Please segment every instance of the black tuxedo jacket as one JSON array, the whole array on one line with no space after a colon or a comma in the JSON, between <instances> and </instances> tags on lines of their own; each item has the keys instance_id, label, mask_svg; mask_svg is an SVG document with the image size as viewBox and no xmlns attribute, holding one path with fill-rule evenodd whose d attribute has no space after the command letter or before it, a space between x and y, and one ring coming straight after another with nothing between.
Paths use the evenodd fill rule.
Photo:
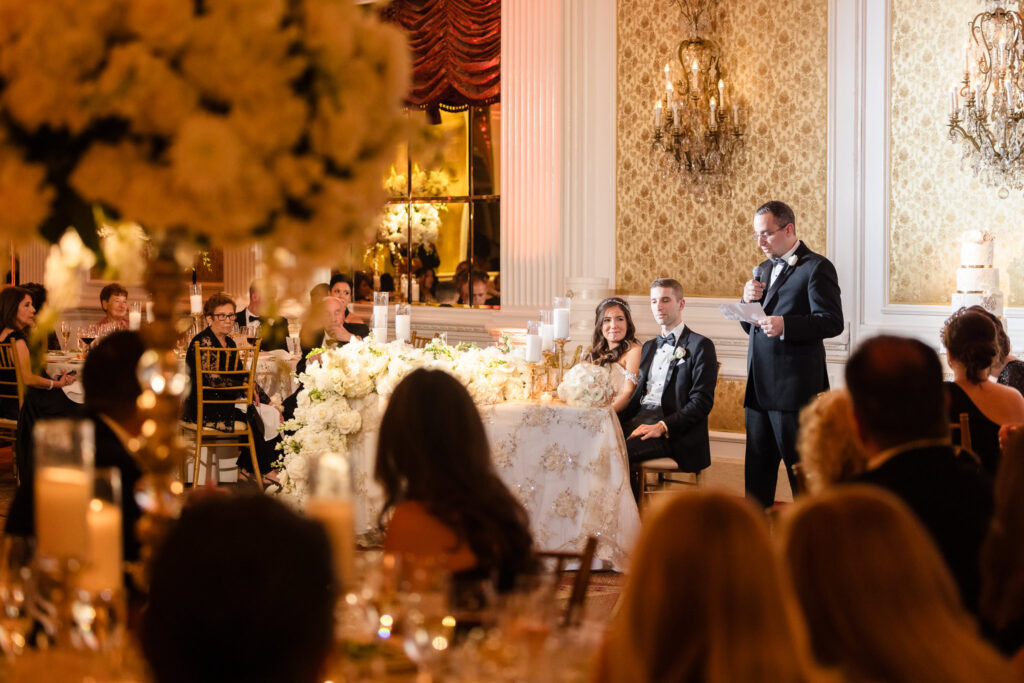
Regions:
<instances>
[{"instance_id":1,"label":"black tuxedo jacket","mask_svg":"<svg viewBox=\"0 0 1024 683\"><path fill-rule=\"evenodd\" d=\"M261 341L261 350L266 350L287 349L288 323L287 319L283 317L272 318L264 317L261 323L260 331ZM235 318L239 328L244 330L247 324L247 308L237 312Z\"/></svg>"},{"instance_id":2,"label":"black tuxedo jacket","mask_svg":"<svg viewBox=\"0 0 1024 683\"><path fill-rule=\"evenodd\" d=\"M798 260L795 266L785 265L773 286L768 288L773 264L767 260L760 264L760 281L765 283L766 289L760 301L767 316L782 316L784 320L784 337L769 338L755 325L740 323L749 336L747 371L748 375L744 405L764 410L797 411L817 394L829 388L823 340L840 334L845 327L836 269L828 259L812 251L801 242L795 253Z\"/></svg>"},{"instance_id":3,"label":"black tuxedo jacket","mask_svg":"<svg viewBox=\"0 0 1024 683\"><path fill-rule=\"evenodd\" d=\"M695 472L710 466L710 447L708 429L708 416L713 406L718 373L717 357L713 342L685 326L676 343L676 349L685 349L685 356L671 361L662 398L664 421L669 431L668 440L672 456L684 471ZM628 404L618 416L624 426L640 411L642 398L646 394L648 378L657 346L657 339L645 343L642 350L637 386Z\"/></svg>"}]
</instances>

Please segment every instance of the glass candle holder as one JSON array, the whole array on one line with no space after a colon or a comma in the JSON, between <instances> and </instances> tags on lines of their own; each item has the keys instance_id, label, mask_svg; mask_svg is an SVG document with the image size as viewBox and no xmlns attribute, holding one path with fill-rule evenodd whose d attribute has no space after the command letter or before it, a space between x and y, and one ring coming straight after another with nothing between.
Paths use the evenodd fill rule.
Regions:
<instances>
[{"instance_id":1,"label":"glass candle holder","mask_svg":"<svg viewBox=\"0 0 1024 683\"><path fill-rule=\"evenodd\" d=\"M548 352L553 351L554 345L553 343L554 335L553 314L551 310L540 310L541 327L540 331L541 343L541 348L542 352Z\"/></svg>"},{"instance_id":2,"label":"glass candle holder","mask_svg":"<svg viewBox=\"0 0 1024 683\"><path fill-rule=\"evenodd\" d=\"M527 324L525 359L528 363L539 363L541 359L541 331L542 323L539 321L528 321Z\"/></svg>"},{"instance_id":3,"label":"glass candle holder","mask_svg":"<svg viewBox=\"0 0 1024 683\"><path fill-rule=\"evenodd\" d=\"M142 316L141 303L137 301L132 301L130 305L128 316L128 320L129 330L139 330L141 326Z\"/></svg>"},{"instance_id":4,"label":"glass candle holder","mask_svg":"<svg viewBox=\"0 0 1024 683\"><path fill-rule=\"evenodd\" d=\"M552 314L554 339L565 340L569 338L570 323L571 319L570 303L570 299L565 297L555 297Z\"/></svg>"},{"instance_id":5,"label":"glass candle holder","mask_svg":"<svg viewBox=\"0 0 1024 683\"><path fill-rule=\"evenodd\" d=\"M407 303L396 305L395 326L395 338L407 343L411 341L411 306Z\"/></svg>"},{"instance_id":6,"label":"glass candle holder","mask_svg":"<svg viewBox=\"0 0 1024 683\"><path fill-rule=\"evenodd\" d=\"M199 283L189 285L190 315L202 315L203 310L202 285Z\"/></svg>"}]
</instances>

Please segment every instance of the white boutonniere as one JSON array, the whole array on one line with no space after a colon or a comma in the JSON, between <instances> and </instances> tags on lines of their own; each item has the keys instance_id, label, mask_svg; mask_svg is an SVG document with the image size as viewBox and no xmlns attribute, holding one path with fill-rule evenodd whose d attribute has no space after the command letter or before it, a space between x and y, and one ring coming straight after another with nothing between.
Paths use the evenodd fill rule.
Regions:
<instances>
[{"instance_id":1,"label":"white boutonniere","mask_svg":"<svg viewBox=\"0 0 1024 683\"><path fill-rule=\"evenodd\" d=\"M687 352L685 347L676 347L673 354L673 359L680 360L678 359L683 359L687 356Z\"/></svg>"},{"instance_id":2,"label":"white boutonniere","mask_svg":"<svg viewBox=\"0 0 1024 683\"><path fill-rule=\"evenodd\" d=\"M791 267L795 267L799 261L799 257L795 254L790 256L787 260L788 265Z\"/></svg>"}]
</instances>

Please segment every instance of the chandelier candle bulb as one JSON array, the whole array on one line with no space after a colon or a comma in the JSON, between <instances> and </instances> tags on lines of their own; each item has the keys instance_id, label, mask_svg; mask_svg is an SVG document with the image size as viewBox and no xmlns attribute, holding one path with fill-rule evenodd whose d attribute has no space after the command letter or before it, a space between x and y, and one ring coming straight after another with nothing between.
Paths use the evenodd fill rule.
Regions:
<instances>
[{"instance_id":1,"label":"chandelier candle bulb","mask_svg":"<svg viewBox=\"0 0 1024 683\"><path fill-rule=\"evenodd\" d=\"M674 128L678 128L680 124L679 121L679 108L677 103L673 103L672 107L673 113L673 124Z\"/></svg>"},{"instance_id":2,"label":"chandelier candle bulb","mask_svg":"<svg viewBox=\"0 0 1024 683\"><path fill-rule=\"evenodd\" d=\"M732 108L733 114L733 120L734 126L738 131L740 123L739 105L734 104Z\"/></svg>"},{"instance_id":3,"label":"chandelier candle bulb","mask_svg":"<svg viewBox=\"0 0 1024 683\"><path fill-rule=\"evenodd\" d=\"M120 506L98 499L92 499L89 504L86 520L88 536L88 561L80 577L80 584L83 589L95 593L105 590L119 590L123 584L122 563L122 519Z\"/></svg>"},{"instance_id":4,"label":"chandelier candle bulb","mask_svg":"<svg viewBox=\"0 0 1024 683\"><path fill-rule=\"evenodd\" d=\"M724 108L725 107L724 88L724 81L721 79L719 79L717 88L718 90L719 96L718 100L720 105Z\"/></svg>"},{"instance_id":5,"label":"chandelier candle bulb","mask_svg":"<svg viewBox=\"0 0 1024 683\"><path fill-rule=\"evenodd\" d=\"M662 104L659 99L656 103L654 110L654 125L656 129L661 128L662 116Z\"/></svg>"}]
</instances>

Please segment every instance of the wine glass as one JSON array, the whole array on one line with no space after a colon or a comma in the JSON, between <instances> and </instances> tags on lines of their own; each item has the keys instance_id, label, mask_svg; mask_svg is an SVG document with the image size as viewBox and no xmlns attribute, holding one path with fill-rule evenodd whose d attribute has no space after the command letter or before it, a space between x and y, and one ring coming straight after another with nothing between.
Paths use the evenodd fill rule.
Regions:
<instances>
[{"instance_id":1,"label":"wine glass","mask_svg":"<svg viewBox=\"0 0 1024 683\"><path fill-rule=\"evenodd\" d=\"M79 338L82 345L82 350L87 352L92 342L97 338L97 326L94 324L87 326L84 330L80 328L79 334Z\"/></svg>"},{"instance_id":2,"label":"wine glass","mask_svg":"<svg viewBox=\"0 0 1024 683\"><path fill-rule=\"evenodd\" d=\"M31 568L31 561L33 549L31 539L15 536L5 536L0 547L0 607L0 648L7 657L15 657L22 654L26 644L27 636L33 625L32 600L35 594L34 577Z\"/></svg>"},{"instance_id":3,"label":"wine glass","mask_svg":"<svg viewBox=\"0 0 1024 683\"><path fill-rule=\"evenodd\" d=\"M416 665L421 674L429 675L434 681L438 669L453 643L456 622L449 603L451 583L450 575L434 557L406 555L402 558L405 572L399 597L402 615L403 651Z\"/></svg>"},{"instance_id":4,"label":"wine glass","mask_svg":"<svg viewBox=\"0 0 1024 683\"><path fill-rule=\"evenodd\" d=\"M70 326L66 321L61 321L58 326L58 331L63 342L62 350L66 352L70 351L69 344L71 331Z\"/></svg>"},{"instance_id":5,"label":"wine glass","mask_svg":"<svg viewBox=\"0 0 1024 683\"><path fill-rule=\"evenodd\" d=\"M246 326L246 340L249 346L254 346L259 339L259 323L254 323Z\"/></svg>"}]
</instances>

